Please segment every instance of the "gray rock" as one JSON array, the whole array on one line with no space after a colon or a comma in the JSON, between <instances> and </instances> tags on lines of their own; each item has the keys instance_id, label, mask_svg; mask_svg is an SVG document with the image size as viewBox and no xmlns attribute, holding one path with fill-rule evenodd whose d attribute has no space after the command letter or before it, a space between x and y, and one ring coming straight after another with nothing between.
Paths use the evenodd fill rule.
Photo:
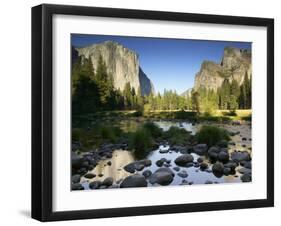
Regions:
<instances>
[{"instance_id":1,"label":"gray rock","mask_svg":"<svg viewBox=\"0 0 281 226\"><path fill-rule=\"evenodd\" d=\"M181 172L177 173L178 176L184 178L188 177L188 174L186 170L182 170Z\"/></svg>"},{"instance_id":2,"label":"gray rock","mask_svg":"<svg viewBox=\"0 0 281 226\"><path fill-rule=\"evenodd\" d=\"M143 171L142 175L146 178L150 177L152 174L153 173L149 170L144 170L146 171Z\"/></svg>"},{"instance_id":3,"label":"gray rock","mask_svg":"<svg viewBox=\"0 0 281 226\"><path fill-rule=\"evenodd\" d=\"M240 179L243 181L241 182L251 182L252 180L252 178L250 174L243 174Z\"/></svg>"},{"instance_id":4,"label":"gray rock","mask_svg":"<svg viewBox=\"0 0 281 226\"><path fill-rule=\"evenodd\" d=\"M220 152L220 148L219 148L215 146L211 147L208 151L208 155L210 159L217 160L218 158L218 156Z\"/></svg>"},{"instance_id":5,"label":"gray rock","mask_svg":"<svg viewBox=\"0 0 281 226\"><path fill-rule=\"evenodd\" d=\"M227 176L228 175L231 173L231 168L225 167L223 169L223 174Z\"/></svg>"},{"instance_id":6,"label":"gray rock","mask_svg":"<svg viewBox=\"0 0 281 226\"><path fill-rule=\"evenodd\" d=\"M104 180L102 183L102 185L109 187L110 186L113 184L113 178L112 177L108 177L105 179Z\"/></svg>"},{"instance_id":7,"label":"gray rock","mask_svg":"<svg viewBox=\"0 0 281 226\"><path fill-rule=\"evenodd\" d=\"M189 167L193 167L194 165L194 163L192 162L190 162L188 163L184 166L188 168Z\"/></svg>"},{"instance_id":8,"label":"gray rock","mask_svg":"<svg viewBox=\"0 0 281 226\"><path fill-rule=\"evenodd\" d=\"M247 168L243 168L245 167L238 169L239 173L244 174L251 174L252 170Z\"/></svg>"},{"instance_id":9,"label":"gray rock","mask_svg":"<svg viewBox=\"0 0 281 226\"><path fill-rule=\"evenodd\" d=\"M203 161L200 165L200 169L204 171L205 170L208 168L208 164L204 162Z\"/></svg>"},{"instance_id":10,"label":"gray rock","mask_svg":"<svg viewBox=\"0 0 281 226\"><path fill-rule=\"evenodd\" d=\"M151 160L147 159L143 159L145 160L136 161L135 164L140 164L145 166L146 167L151 166L152 163Z\"/></svg>"},{"instance_id":11,"label":"gray rock","mask_svg":"<svg viewBox=\"0 0 281 226\"><path fill-rule=\"evenodd\" d=\"M84 167L80 168L78 171L77 169L77 173L80 173L78 174L83 175L87 173L87 169Z\"/></svg>"},{"instance_id":12,"label":"gray rock","mask_svg":"<svg viewBox=\"0 0 281 226\"><path fill-rule=\"evenodd\" d=\"M187 147L180 145L174 145L170 148L172 149L176 151L176 152L180 152L180 153L184 154L188 153L188 147Z\"/></svg>"},{"instance_id":13,"label":"gray rock","mask_svg":"<svg viewBox=\"0 0 281 226\"><path fill-rule=\"evenodd\" d=\"M88 169L89 166L89 162L88 161L84 161L81 165L83 167L87 169Z\"/></svg>"},{"instance_id":14,"label":"gray rock","mask_svg":"<svg viewBox=\"0 0 281 226\"><path fill-rule=\"evenodd\" d=\"M165 162L163 165L163 166L168 167L172 166L171 165L171 164Z\"/></svg>"},{"instance_id":15,"label":"gray rock","mask_svg":"<svg viewBox=\"0 0 281 226\"><path fill-rule=\"evenodd\" d=\"M129 172L130 173L134 173L136 171L135 166L135 164L134 163L131 163L127 164L127 165L123 167L125 171Z\"/></svg>"},{"instance_id":16,"label":"gray rock","mask_svg":"<svg viewBox=\"0 0 281 226\"><path fill-rule=\"evenodd\" d=\"M239 163L241 164L240 165L246 168L251 169L252 167L251 161L243 161Z\"/></svg>"},{"instance_id":17,"label":"gray rock","mask_svg":"<svg viewBox=\"0 0 281 226\"><path fill-rule=\"evenodd\" d=\"M233 162L234 161L231 161L227 162L225 165L224 163L224 167L229 168L233 171L233 169L234 171L237 166L238 166L237 163Z\"/></svg>"},{"instance_id":18,"label":"gray rock","mask_svg":"<svg viewBox=\"0 0 281 226\"><path fill-rule=\"evenodd\" d=\"M159 153L164 154L169 152L169 149L163 149L159 150Z\"/></svg>"},{"instance_id":19,"label":"gray rock","mask_svg":"<svg viewBox=\"0 0 281 226\"><path fill-rule=\"evenodd\" d=\"M147 187L147 182L144 176L137 174L135 174L127 177L121 182L120 187L120 188L124 188L139 187Z\"/></svg>"},{"instance_id":20,"label":"gray rock","mask_svg":"<svg viewBox=\"0 0 281 226\"><path fill-rule=\"evenodd\" d=\"M214 163L216 164L213 164L212 168L212 172L215 174L223 174L224 165L222 163L218 162Z\"/></svg>"},{"instance_id":21,"label":"gray rock","mask_svg":"<svg viewBox=\"0 0 281 226\"><path fill-rule=\"evenodd\" d=\"M207 144L198 144L194 146L193 149L196 154L201 155L205 155L207 151L208 147Z\"/></svg>"},{"instance_id":22,"label":"gray rock","mask_svg":"<svg viewBox=\"0 0 281 226\"><path fill-rule=\"evenodd\" d=\"M72 176L72 183L75 183L73 184L78 183L79 183L81 178L82 177L78 174L76 174Z\"/></svg>"},{"instance_id":23,"label":"gray rock","mask_svg":"<svg viewBox=\"0 0 281 226\"><path fill-rule=\"evenodd\" d=\"M173 170L178 171L176 172L180 171L180 167L176 167L178 166L174 167L173 166Z\"/></svg>"},{"instance_id":24,"label":"gray rock","mask_svg":"<svg viewBox=\"0 0 281 226\"><path fill-rule=\"evenodd\" d=\"M147 159L143 160L141 160L130 163L125 166L124 165L124 169L128 172L133 173L136 171L140 171L144 169L144 167L150 166L152 164L151 160Z\"/></svg>"},{"instance_id":25,"label":"gray rock","mask_svg":"<svg viewBox=\"0 0 281 226\"><path fill-rule=\"evenodd\" d=\"M251 158L248 152L244 151L244 152L239 151L235 151L231 153L231 159L236 162L249 161L251 160Z\"/></svg>"},{"instance_id":26,"label":"gray rock","mask_svg":"<svg viewBox=\"0 0 281 226\"><path fill-rule=\"evenodd\" d=\"M155 183L162 185L168 185L173 181L174 173L168 168L160 168L154 172L149 178L149 182L152 184L156 184Z\"/></svg>"},{"instance_id":27,"label":"gray rock","mask_svg":"<svg viewBox=\"0 0 281 226\"><path fill-rule=\"evenodd\" d=\"M145 165L141 164L135 164L135 169L138 171L142 171L144 169Z\"/></svg>"},{"instance_id":28,"label":"gray rock","mask_svg":"<svg viewBox=\"0 0 281 226\"><path fill-rule=\"evenodd\" d=\"M84 187L79 183L75 183L71 185L71 190L84 190Z\"/></svg>"},{"instance_id":29,"label":"gray rock","mask_svg":"<svg viewBox=\"0 0 281 226\"><path fill-rule=\"evenodd\" d=\"M78 169L82 167L82 163L84 162L84 158L82 156L78 155L73 152L72 151L71 158L72 168Z\"/></svg>"},{"instance_id":30,"label":"gray rock","mask_svg":"<svg viewBox=\"0 0 281 226\"><path fill-rule=\"evenodd\" d=\"M193 162L194 159L192 155L188 154L184 154L176 158L174 162L178 165L181 166L186 166L187 164L188 163Z\"/></svg>"},{"instance_id":31,"label":"gray rock","mask_svg":"<svg viewBox=\"0 0 281 226\"><path fill-rule=\"evenodd\" d=\"M90 183L89 184L89 188L92 189L99 189L99 188L101 185L102 184L101 181L94 181Z\"/></svg>"},{"instance_id":32,"label":"gray rock","mask_svg":"<svg viewBox=\"0 0 281 226\"><path fill-rule=\"evenodd\" d=\"M170 164L171 160L169 160L165 158L161 158L161 159L156 161L156 164L158 167L162 167L164 163Z\"/></svg>"},{"instance_id":33,"label":"gray rock","mask_svg":"<svg viewBox=\"0 0 281 226\"><path fill-rule=\"evenodd\" d=\"M156 161L156 164L158 167L162 167L164 163L161 159Z\"/></svg>"},{"instance_id":34,"label":"gray rock","mask_svg":"<svg viewBox=\"0 0 281 226\"><path fill-rule=\"evenodd\" d=\"M223 151L221 151L218 155L218 160L222 162L224 162L224 163L229 161L229 154L227 152Z\"/></svg>"}]
</instances>

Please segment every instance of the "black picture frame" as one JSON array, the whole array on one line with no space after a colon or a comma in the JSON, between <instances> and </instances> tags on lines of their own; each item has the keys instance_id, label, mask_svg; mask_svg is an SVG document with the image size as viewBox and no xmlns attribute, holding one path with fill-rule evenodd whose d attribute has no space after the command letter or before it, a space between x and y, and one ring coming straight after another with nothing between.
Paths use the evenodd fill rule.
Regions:
<instances>
[{"instance_id":1,"label":"black picture frame","mask_svg":"<svg viewBox=\"0 0 281 226\"><path fill-rule=\"evenodd\" d=\"M43 4L32 8L32 218L42 221L71 220L76 219L116 217L140 215L161 214L202 211L221 210L264 207L270 207L274 206L274 19L230 16L194 14L171 12L151 11L124 9L58 5ZM79 210L56 212L52 211L52 204L53 200L52 191L52 96L52 18L54 14L92 16L103 17L137 19L207 23L229 25L242 25L263 27L267 27L267 151L267 198L254 200L217 202L186 204L177 204L154 206L85 210Z\"/></svg>"}]
</instances>

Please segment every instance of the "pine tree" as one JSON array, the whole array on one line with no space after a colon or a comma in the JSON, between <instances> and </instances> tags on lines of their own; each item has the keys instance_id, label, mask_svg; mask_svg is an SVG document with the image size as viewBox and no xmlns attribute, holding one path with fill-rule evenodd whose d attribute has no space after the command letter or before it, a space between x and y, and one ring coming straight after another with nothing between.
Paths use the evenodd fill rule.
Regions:
<instances>
[{"instance_id":1,"label":"pine tree","mask_svg":"<svg viewBox=\"0 0 281 226\"><path fill-rule=\"evenodd\" d=\"M230 84L228 79L227 78L223 81L220 91L220 105L221 109L229 109L230 95Z\"/></svg>"},{"instance_id":2,"label":"pine tree","mask_svg":"<svg viewBox=\"0 0 281 226\"><path fill-rule=\"evenodd\" d=\"M126 83L123 91L124 101L124 105L125 109L131 109L132 105L132 99L131 86L129 82L127 83Z\"/></svg>"},{"instance_id":3,"label":"pine tree","mask_svg":"<svg viewBox=\"0 0 281 226\"><path fill-rule=\"evenodd\" d=\"M230 94L235 96L237 99L240 95L240 88L238 83L237 80L233 79L232 83L230 85Z\"/></svg>"},{"instance_id":4,"label":"pine tree","mask_svg":"<svg viewBox=\"0 0 281 226\"><path fill-rule=\"evenodd\" d=\"M110 104L111 96L113 88L112 76L110 76L108 75L106 65L102 58L102 56L100 55L98 60L97 71L96 69L95 80L96 82L98 87L100 100L101 106L101 108L105 110L110 108Z\"/></svg>"},{"instance_id":5,"label":"pine tree","mask_svg":"<svg viewBox=\"0 0 281 226\"><path fill-rule=\"evenodd\" d=\"M233 112L235 112L238 107L237 98L235 95L231 94L229 100L229 109Z\"/></svg>"},{"instance_id":6,"label":"pine tree","mask_svg":"<svg viewBox=\"0 0 281 226\"><path fill-rule=\"evenodd\" d=\"M196 91L192 91L192 98L191 96L192 100L192 109L196 111L198 113L200 113L200 106L199 99L200 97L198 92Z\"/></svg>"}]
</instances>

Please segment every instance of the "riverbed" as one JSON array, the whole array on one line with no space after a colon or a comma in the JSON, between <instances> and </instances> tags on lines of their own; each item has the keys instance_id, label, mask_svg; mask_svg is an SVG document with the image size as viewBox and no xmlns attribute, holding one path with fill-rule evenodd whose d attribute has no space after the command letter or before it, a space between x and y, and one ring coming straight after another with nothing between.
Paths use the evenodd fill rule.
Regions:
<instances>
[{"instance_id":1,"label":"riverbed","mask_svg":"<svg viewBox=\"0 0 281 226\"><path fill-rule=\"evenodd\" d=\"M242 174L240 173L242 167L240 163L237 166L234 173L227 175L216 175L211 171L214 163L210 161L206 155L200 156L195 153L190 153L193 157L193 165L184 166L180 166L175 163L176 158L182 155L182 153L171 148L169 144L161 144L147 155L145 159L150 161L151 164L140 169L135 172L129 172L123 168L131 163L138 161L133 155L132 151L122 149L117 149L113 151L109 158L105 158L99 161L95 167L89 170L81 177L79 182L83 187L83 189L90 189L89 184L95 181L101 183L109 177L112 181L112 185L107 186L107 188L118 188L124 179L135 174L144 175L148 172L152 174L162 167L169 168L173 173L173 179L168 185L188 185L222 183L240 183ZM252 155L251 144L251 124L244 122L238 124L222 123L212 123L208 122L204 123L194 123L176 120L177 121L165 120L157 120L153 122L165 131L167 131L172 125L190 131L191 134L195 134L204 124L213 125L226 129L234 134L231 138L231 142L229 142L228 149L229 154L236 151L247 152L250 156ZM124 130L135 129L140 122L138 121L120 121L120 127ZM160 186L159 184L150 182L149 177L146 177L147 186ZM197 163L198 158L205 163L206 163L207 167L203 169ZM156 162L162 159L164 162L160 167ZM87 175L92 175L95 177L90 178L86 176ZM105 186L101 186L98 188L106 188Z\"/></svg>"}]
</instances>

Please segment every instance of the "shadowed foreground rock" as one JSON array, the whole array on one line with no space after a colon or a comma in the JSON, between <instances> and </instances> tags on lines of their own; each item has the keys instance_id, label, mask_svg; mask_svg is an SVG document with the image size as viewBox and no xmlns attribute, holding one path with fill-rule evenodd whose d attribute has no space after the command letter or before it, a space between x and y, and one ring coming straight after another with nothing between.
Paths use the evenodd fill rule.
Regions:
<instances>
[{"instance_id":1,"label":"shadowed foreground rock","mask_svg":"<svg viewBox=\"0 0 281 226\"><path fill-rule=\"evenodd\" d=\"M120 188L124 188L139 187L147 187L147 182L144 176L137 174L133 175L132 175L125 178L120 185Z\"/></svg>"},{"instance_id":2,"label":"shadowed foreground rock","mask_svg":"<svg viewBox=\"0 0 281 226\"><path fill-rule=\"evenodd\" d=\"M188 154L184 154L176 158L174 162L178 165L181 166L185 166L189 163L193 162L194 159L192 155Z\"/></svg>"},{"instance_id":3,"label":"shadowed foreground rock","mask_svg":"<svg viewBox=\"0 0 281 226\"><path fill-rule=\"evenodd\" d=\"M155 184L156 183L162 185L168 185L173 181L174 175L174 174L170 168L160 168L157 170L150 176L149 181L151 184Z\"/></svg>"}]
</instances>

